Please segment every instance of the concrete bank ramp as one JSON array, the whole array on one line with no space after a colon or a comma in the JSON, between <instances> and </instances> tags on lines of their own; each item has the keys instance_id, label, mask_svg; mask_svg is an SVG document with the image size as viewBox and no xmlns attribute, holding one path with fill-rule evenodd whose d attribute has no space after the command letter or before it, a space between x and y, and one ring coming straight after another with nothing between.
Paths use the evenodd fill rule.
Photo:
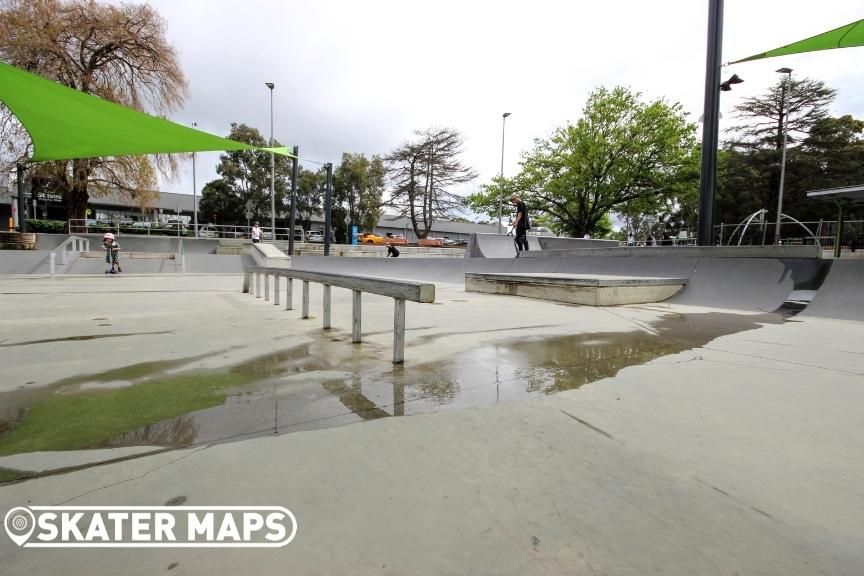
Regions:
<instances>
[{"instance_id":1,"label":"concrete bank ramp","mask_svg":"<svg viewBox=\"0 0 864 576\"><path fill-rule=\"evenodd\" d=\"M782 306L792 291L810 286L818 279L822 261L815 258L715 258L704 256L641 257L636 254L627 257L586 256L575 258L538 258L392 259L360 259L329 257L295 257L292 265L296 269L379 276L413 280L464 284L465 272L492 273L556 273L688 278L688 285L668 301L681 304L756 311L773 311Z\"/></svg>"},{"instance_id":2,"label":"concrete bank ramp","mask_svg":"<svg viewBox=\"0 0 864 576\"><path fill-rule=\"evenodd\" d=\"M803 316L833 318L857 321L864 321L864 260L842 260L832 260L827 276L808 307L800 314Z\"/></svg>"},{"instance_id":3,"label":"concrete bank ramp","mask_svg":"<svg viewBox=\"0 0 864 576\"><path fill-rule=\"evenodd\" d=\"M471 235L465 254L465 258L512 258L516 255L515 240L514 235L492 234L475 234ZM528 235L529 252L535 253L551 249L561 250L568 249L600 248L617 247L620 242L607 240L591 239L564 238Z\"/></svg>"}]
</instances>

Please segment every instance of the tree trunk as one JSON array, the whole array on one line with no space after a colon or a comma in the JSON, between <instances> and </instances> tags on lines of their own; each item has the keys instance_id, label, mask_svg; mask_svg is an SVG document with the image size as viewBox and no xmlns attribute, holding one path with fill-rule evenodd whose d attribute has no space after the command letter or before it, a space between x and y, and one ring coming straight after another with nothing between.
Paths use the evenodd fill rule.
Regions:
<instances>
[{"instance_id":1,"label":"tree trunk","mask_svg":"<svg viewBox=\"0 0 864 576\"><path fill-rule=\"evenodd\" d=\"M78 220L86 218L87 205L89 197L87 185L91 170L88 160L73 160L72 180L71 185L66 193L67 211L67 218L70 220Z\"/></svg>"}]
</instances>

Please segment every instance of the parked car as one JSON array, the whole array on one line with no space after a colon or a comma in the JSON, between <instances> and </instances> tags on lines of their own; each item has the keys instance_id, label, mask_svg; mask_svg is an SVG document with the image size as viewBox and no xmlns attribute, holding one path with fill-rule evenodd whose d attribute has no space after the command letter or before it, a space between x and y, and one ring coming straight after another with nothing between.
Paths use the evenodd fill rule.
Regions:
<instances>
[{"instance_id":1,"label":"parked car","mask_svg":"<svg viewBox=\"0 0 864 576\"><path fill-rule=\"evenodd\" d=\"M462 247L467 246L467 242L464 240L453 240L445 236L442 240L442 245L445 247Z\"/></svg>"},{"instance_id":2,"label":"parked car","mask_svg":"<svg viewBox=\"0 0 864 576\"><path fill-rule=\"evenodd\" d=\"M218 238L219 234L217 230L210 226L200 226L198 232L198 238Z\"/></svg>"},{"instance_id":3,"label":"parked car","mask_svg":"<svg viewBox=\"0 0 864 576\"><path fill-rule=\"evenodd\" d=\"M428 237L424 238L418 240L418 246L435 247L441 247L443 244L443 238Z\"/></svg>"},{"instance_id":4,"label":"parked car","mask_svg":"<svg viewBox=\"0 0 864 576\"><path fill-rule=\"evenodd\" d=\"M407 244L407 240L405 237L396 235L389 234L383 237L372 233L362 234L359 237L359 243L374 245L397 244Z\"/></svg>"},{"instance_id":5,"label":"parked car","mask_svg":"<svg viewBox=\"0 0 864 576\"><path fill-rule=\"evenodd\" d=\"M130 227L133 229L147 229L153 227L153 223L152 223L148 221L136 221L138 222L133 222Z\"/></svg>"},{"instance_id":6,"label":"parked car","mask_svg":"<svg viewBox=\"0 0 864 576\"><path fill-rule=\"evenodd\" d=\"M307 241L311 243L324 243L324 235L322 231L317 230L313 230L307 233Z\"/></svg>"},{"instance_id":7,"label":"parked car","mask_svg":"<svg viewBox=\"0 0 864 576\"><path fill-rule=\"evenodd\" d=\"M163 225L159 228L166 228L175 231L179 229L183 234L188 230L185 222L181 220L174 219L170 219Z\"/></svg>"}]
</instances>

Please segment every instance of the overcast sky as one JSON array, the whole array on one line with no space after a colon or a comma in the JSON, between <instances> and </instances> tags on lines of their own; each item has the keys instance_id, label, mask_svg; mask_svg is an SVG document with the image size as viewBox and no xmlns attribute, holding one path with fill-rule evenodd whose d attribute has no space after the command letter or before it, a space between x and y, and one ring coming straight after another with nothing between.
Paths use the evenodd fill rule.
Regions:
<instances>
[{"instance_id":1,"label":"overcast sky","mask_svg":"<svg viewBox=\"0 0 864 576\"><path fill-rule=\"evenodd\" d=\"M695 123L703 108L708 0L497 1L439 0L435 2L320 0L148 0L166 20L168 39L176 50L191 91L183 109L172 114L173 120L226 136L231 122L249 123L269 138L270 96L264 82L274 82L275 137L284 144L300 146L301 157L338 163L342 152L385 154L411 135L412 130L436 125L456 128L465 136L465 161L479 173L478 185L497 174L501 165L502 114L507 111L504 174L516 173L521 152L531 149L534 138L545 138L558 126L578 120L589 93L598 86L625 85L649 98L681 103ZM832 29L864 17L861 0L725 0L723 62L735 60ZM740 64L723 69L722 80L735 72L746 81L721 97L721 129L731 121L731 109L741 98L765 92L777 79L776 68L793 67L795 76L821 79L840 92L832 112L864 118L863 48L850 48ZM214 177L219 153L201 153L197 161L198 189ZM187 162L181 181L163 183L163 191L192 193L191 162Z\"/></svg>"}]
</instances>

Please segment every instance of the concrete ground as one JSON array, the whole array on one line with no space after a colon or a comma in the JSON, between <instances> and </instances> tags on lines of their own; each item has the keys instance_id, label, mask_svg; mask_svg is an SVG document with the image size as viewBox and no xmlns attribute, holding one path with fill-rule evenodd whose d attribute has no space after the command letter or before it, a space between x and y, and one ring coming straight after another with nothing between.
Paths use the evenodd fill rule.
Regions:
<instances>
[{"instance_id":1,"label":"concrete ground","mask_svg":"<svg viewBox=\"0 0 864 576\"><path fill-rule=\"evenodd\" d=\"M457 284L439 284L436 305L408 304L406 367L389 366L393 301L364 295L364 344L350 345L350 294L334 289L334 332L321 333L320 290L313 288L311 320L240 292L241 276L1 277L0 399L77 375L94 373L135 363L173 359L168 371L213 370L312 344L317 357L337 359L337 366L314 366L320 372L362 370L385 383L449 371L447 394L420 395L406 383L401 400L367 379L366 398L385 416L367 422L368 405L350 411L344 401L315 399L314 415L331 422L325 429L278 427L279 434L228 442L211 442L0 487L0 513L18 505L161 505L180 495L187 505L280 505L292 510L300 525L297 537L288 547L265 550L196 549L22 550L0 536L0 563L4 573L125 574L628 574L860 574L864 559L864 445L858 440L864 421L864 359L859 322L798 316L786 319L675 304L593 308L466 292ZM553 394L569 366L540 353L556 339L577 334L616 341L639 333L674 346L612 366L611 376ZM49 468L53 456L31 455L30 470ZM303 387L303 397L321 393L319 383ZM528 352L513 341L536 341L539 347ZM300 383L287 377L282 390ZM628 343L617 355L629 359Z\"/></svg>"}]
</instances>

